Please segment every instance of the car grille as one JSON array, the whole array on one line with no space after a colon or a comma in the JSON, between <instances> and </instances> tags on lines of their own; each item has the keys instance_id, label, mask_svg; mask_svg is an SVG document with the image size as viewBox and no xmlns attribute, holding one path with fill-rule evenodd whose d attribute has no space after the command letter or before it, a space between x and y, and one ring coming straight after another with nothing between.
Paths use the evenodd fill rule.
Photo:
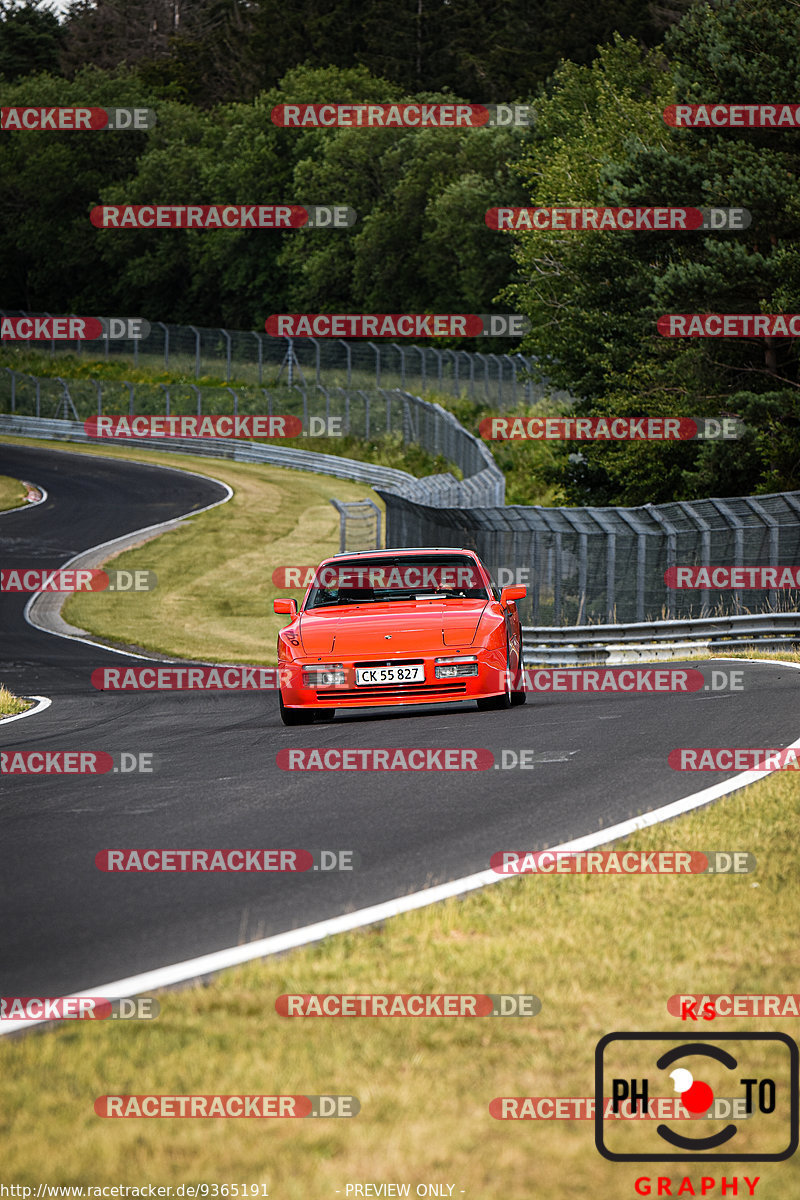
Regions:
<instances>
[{"instance_id":1,"label":"car grille","mask_svg":"<svg viewBox=\"0 0 800 1200\"><path fill-rule=\"evenodd\" d=\"M338 699L343 700L372 697L383 698L396 698L400 697L419 698L465 694L467 687L465 680L454 680L452 681L441 681L434 685L422 683L405 683L370 686L348 689L339 688L324 690L320 689L316 693L316 699L333 702Z\"/></svg>"}]
</instances>

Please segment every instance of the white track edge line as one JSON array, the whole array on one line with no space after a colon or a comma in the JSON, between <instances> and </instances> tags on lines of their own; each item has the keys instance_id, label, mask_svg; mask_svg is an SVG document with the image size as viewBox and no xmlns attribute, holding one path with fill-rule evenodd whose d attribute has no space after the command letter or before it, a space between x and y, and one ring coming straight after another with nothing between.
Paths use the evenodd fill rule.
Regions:
<instances>
[{"instance_id":1,"label":"white track edge line","mask_svg":"<svg viewBox=\"0 0 800 1200\"><path fill-rule=\"evenodd\" d=\"M109 548L132 537L158 530L165 532L171 527L193 516L199 515L229 501L234 495L234 491L227 483L212 476L181 468L158 464L141 463L137 460L124 459L124 461L171 471L175 471L204 480L210 480L227 490L227 495L217 501L202 508L193 510L160 523L134 530L128 533L84 549L61 565L57 570L63 570L78 559L94 551ZM43 592L38 592L31 596L23 611L24 619L30 626L50 635L92 646L94 648L145 661L163 661L144 654L140 654L105 645L92 639L53 630L38 624L32 619L31 610L35 602ZM101 457L108 461L121 461L113 456L92 455L87 457ZM68 451L61 452L80 454L81 451Z\"/></svg>"},{"instance_id":2,"label":"white track edge line","mask_svg":"<svg viewBox=\"0 0 800 1200\"><path fill-rule=\"evenodd\" d=\"M50 698L43 696L31 695L22 699L31 699L37 701L36 705L23 713L5 716L0 717L0 727L13 721L32 716L46 710L53 703Z\"/></svg>"},{"instance_id":3,"label":"white track edge line","mask_svg":"<svg viewBox=\"0 0 800 1200\"><path fill-rule=\"evenodd\" d=\"M489 869L465 877L293 930L170 965L71 994L69 998L98 997L113 999L128 997L195 979L235 966L304 946L336 934L357 929L519 876L502 876ZM581 851L591 849L694 810L772 774L773 770L741 772L730 780L711 786L650 812L551 848L552 851ZM49 1023L37 1017L20 1020L0 1020L0 1036ZM800 749L800 737L785 748Z\"/></svg>"},{"instance_id":4,"label":"white track edge line","mask_svg":"<svg viewBox=\"0 0 800 1200\"><path fill-rule=\"evenodd\" d=\"M26 487L35 487L41 494L40 499L33 501L27 501L23 504L10 509L0 510L0 518L10 514L31 509L45 502L48 498L48 493L44 488L37 484L32 484L28 481L20 480Z\"/></svg>"}]
</instances>

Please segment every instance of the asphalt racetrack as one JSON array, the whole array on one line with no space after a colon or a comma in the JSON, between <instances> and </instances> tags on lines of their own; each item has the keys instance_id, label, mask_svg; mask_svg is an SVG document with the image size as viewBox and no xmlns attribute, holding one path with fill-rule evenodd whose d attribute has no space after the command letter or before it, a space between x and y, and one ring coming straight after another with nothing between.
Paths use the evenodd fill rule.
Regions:
<instances>
[{"instance_id":1,"label":"asphalt racetrack","mask_svg":"<svg viewBox=\"0 0 800 1200\"><path fill-rule=\"evenodd\" d=\"M288 730L280 722L276 693L98 692L89 683L93 668L136 661L32 628L24 619L25 594L0 594L1 681L20 695L46 695L53 700L47 711L0 726L2 749L152 751L156 770L151 775L3 776L0 851L0 958L5 992L10 995L63 995L301 926L483 870L495 850L543 848L614 824L731 777L729 772L673 772L666 761L675 746L785 746L799 735L798 672L787 666L741 663L745 690L735 693L592 695L536 694L523 707L481 714L473 704L349 713L329 723ZM2 565L54 568L99 542L214 503L225 491L211 481L137 463L0 443L0 472L44 486L49 499L33 509L0 515ZM356 850L362 861L357 871L301 874L209 873L107 874L95 867L96 852L107 847L225 848L290 847ZM481 747L493 751L533 749L539 758L533 768L469 772L286 772L275 766L280 748L307 747Z\"/></svg>"}]
</instances>

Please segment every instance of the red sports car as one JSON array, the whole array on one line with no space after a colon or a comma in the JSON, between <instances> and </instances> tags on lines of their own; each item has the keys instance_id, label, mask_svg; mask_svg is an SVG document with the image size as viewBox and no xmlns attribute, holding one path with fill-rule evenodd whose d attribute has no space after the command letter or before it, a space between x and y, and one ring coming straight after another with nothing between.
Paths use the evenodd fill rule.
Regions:
<instances>
[{"instance_id":1,"label":"red sports car","mask_svg":"<svg viewBox=\"0 0 800 1200\"><path fill-rule=\"evenodd\" d=\"M481 560L471 550L418 548L336 555L320 564L298 610L295 599L275 599L274 612L293 618L278 636L278 658L281 669L280 713L286 725L310 724L319 713L331 719L336 709L476 700L481 709L503 708L526 702L520 621L514 601L525 596L525 587L496 588Z\"/></svg>"}]
</instances>

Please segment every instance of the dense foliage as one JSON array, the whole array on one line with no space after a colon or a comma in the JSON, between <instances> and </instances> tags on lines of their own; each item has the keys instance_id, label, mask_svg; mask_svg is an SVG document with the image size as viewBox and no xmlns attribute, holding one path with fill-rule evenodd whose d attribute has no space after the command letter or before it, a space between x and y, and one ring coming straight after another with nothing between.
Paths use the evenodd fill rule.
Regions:
<instances>
[{"instance_id":1,"label":"dense foliage","mask_svg":"<svg viewBox=\"0 0 800 1200\"><path fill-rule=\"evenodd\" d=\"M730 444L583 444L548 459L547 486L567 502L620 504L800 487L797 348L793 339L677 340L658 337L654 322L665 312L793 312L800 293L800 130L671 129L661 115L667 103L786 102L800 94L800 10L787 0L672 0L670 4L557 2L458 3L310 0L288 7L264 0L73 0L61 20L40 0L0 0L0 104L148 106L157 110L158 124L149 133L0 133L2 307L33 311L111 313L189 324L260 327L268 313L286 311L525 311L534 325L521 349L538 357L549 380L576 395L579 412L593 415L738 414L750 428L744 441ZM269 114L279 102L453 99L533 102L537 123L526 129L420 130L280 129ZM272 203L344 203L358 211L358 225L338 232L95 230L88 215L96 203ZM499 234L484 225L487 207L525 205L686 205L748 208L754 217L746 232Z\"/></svg>"}]
</instances>

